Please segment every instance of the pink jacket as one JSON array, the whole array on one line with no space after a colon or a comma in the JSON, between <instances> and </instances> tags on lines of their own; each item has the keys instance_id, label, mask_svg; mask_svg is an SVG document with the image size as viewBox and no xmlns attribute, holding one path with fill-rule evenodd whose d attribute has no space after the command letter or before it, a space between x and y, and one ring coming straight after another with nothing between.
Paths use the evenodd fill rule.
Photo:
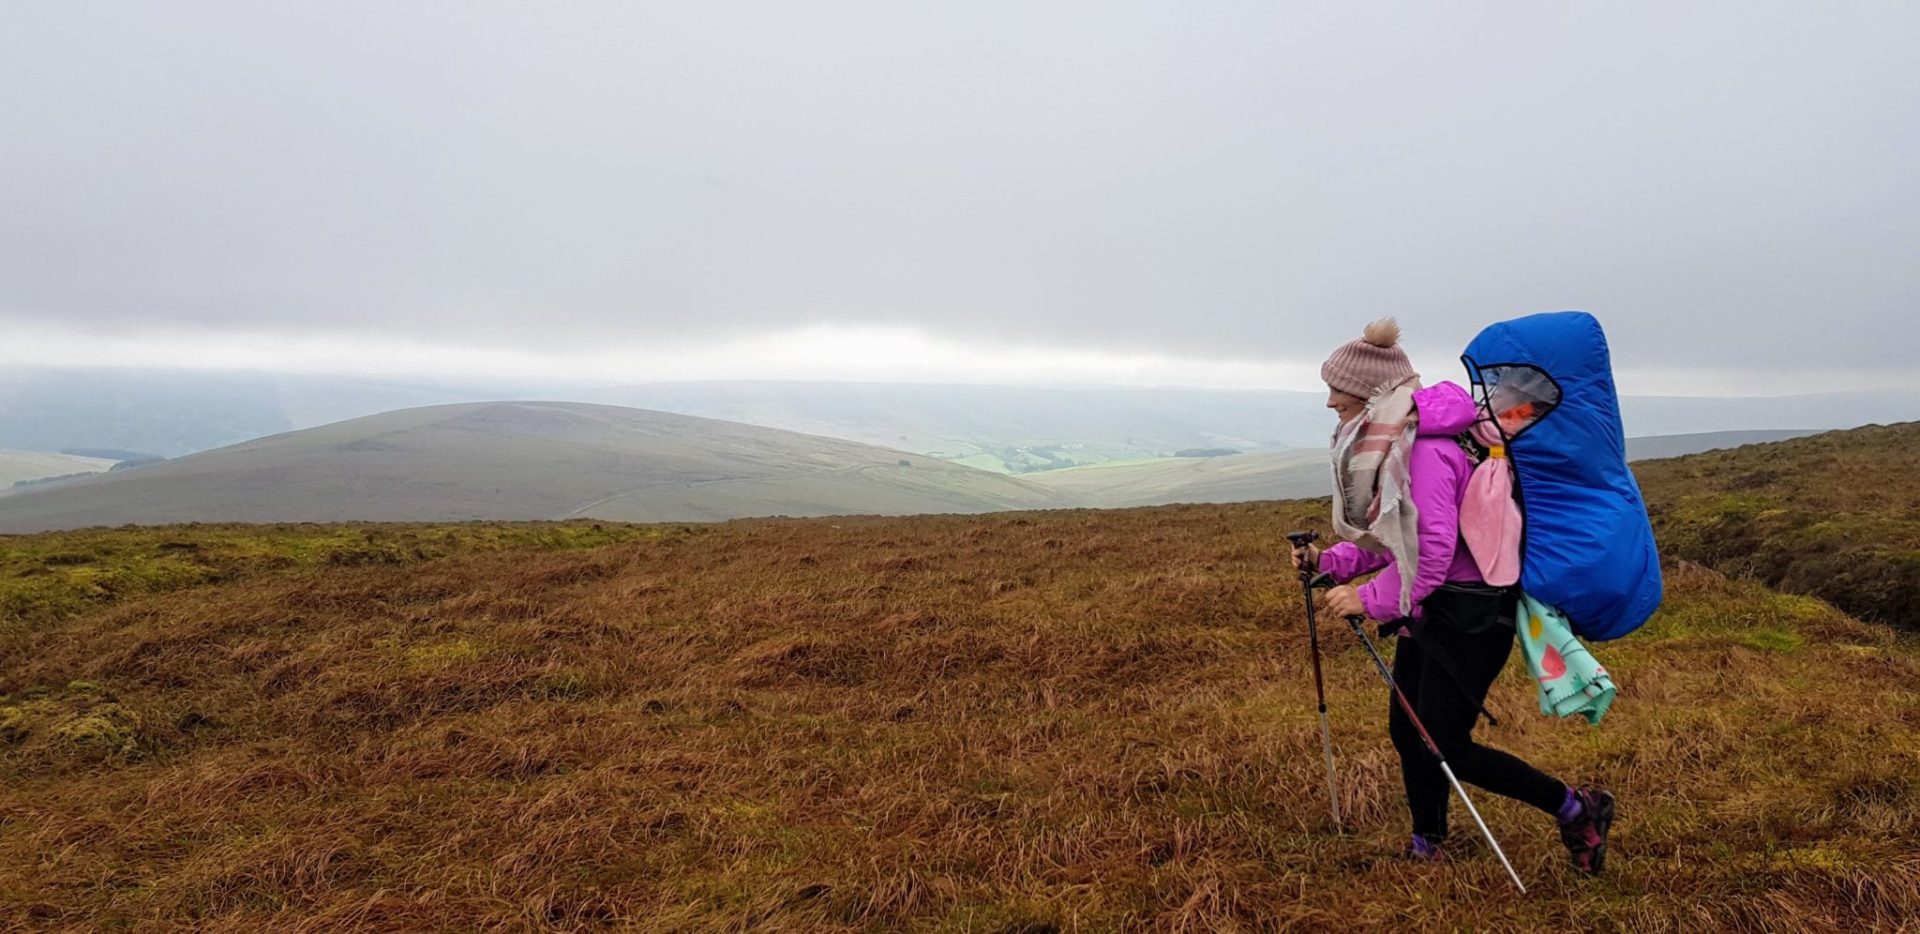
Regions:
<instances>
[{"instance_id":1,"label":"pink jacket","mask_svg":"<svg viewBox=\"0 0 1920 934\"><path fill-rule=\"evenodd\" d=\"M1474 466L1452 437L1471 427L1477 416L1477 408L1469 392L1452 382L1442 382L1415 392L1414 400L1421 419L1410 457L1411 493L1418 514L1419 566L1411 593L1416 619L1422 615L1418 604L1446 582L1484 582L1473 558L1460 542L1459 507L1466 494ZM1347 541L1328 548L1320 557L1319 567L1342 583L1385 567L1378 577L1356 590L1370 617L1382 621L1398 618L1399 571L1388 554L1368 552Z\"/></svg>"}]
</instances>

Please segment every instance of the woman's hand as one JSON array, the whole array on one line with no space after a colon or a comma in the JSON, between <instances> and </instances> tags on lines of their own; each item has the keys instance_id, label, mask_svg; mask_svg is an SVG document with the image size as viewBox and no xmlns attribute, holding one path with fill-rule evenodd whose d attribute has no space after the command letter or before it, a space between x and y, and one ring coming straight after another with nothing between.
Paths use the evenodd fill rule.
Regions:
<instances>
[{"instance_id":1,"label":"woman's hand","mask_svg":"<svg viewBox=\"0 0 1920 934\"><path fill-rule=\"evenodd\" d=\"M1294 549L1291 554L1293 566L1296 570L1317 571L1319 558L1322 549L1310 544L1300 548Z\"/></svg>"},{"instance_id":2,"label":"woman's hand","mask_svg":"<svg viewBox=\"0 0 1920 934\"><path fill-rule=\"evenodd\" d=\"M1340 585L1326 591L1323 597L1323 606L1326 612L1341 618L1352 616L1366 617L1368 614L1354 587L1350 585Z\"/></svg>"}]
</instances>

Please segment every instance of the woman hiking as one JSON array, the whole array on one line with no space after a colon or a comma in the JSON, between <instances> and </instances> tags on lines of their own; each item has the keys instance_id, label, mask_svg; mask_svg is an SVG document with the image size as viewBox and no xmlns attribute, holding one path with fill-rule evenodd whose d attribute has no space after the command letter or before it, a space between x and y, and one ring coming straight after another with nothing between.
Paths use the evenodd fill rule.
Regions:
<instances>
[{"instance_id":1,"label":"woman hiking","mask_svg":"<svg viewBox=\"0 0 1920 934\"><path fill-rule=\"evenodd\" d=\"M1507 590L1488 586L1461 540L1460 507L1481 451L1461 435L1478 419L1478 409L1467 390L1446 381L1424 389L1399 343L1399 328L1391 318L1369 324L1363 336L1336 349L1321 368L1339 424L1333 439L1335 528L1346 541L1324 550L1309 545L1293 552L1294 567L1325 572L1340 584L1324 594L1325 610L1340 616L1366 616L1400 635L1392 673L1460 780L1531 805L1553 816L1576 869L1589 875L1601 871L1614 812L1613 795L1599 789L1570 787L1509 753L1476 743L1471 734L1486 697L1516 643ZM1413 830L1405 856L1418 861L1444 861L1450 786L1406 714L1389 701L1389 734L1399 757ZM1346 582L1376 570L1382 573L1359 588Z\"/></svg>"}]
</instances>

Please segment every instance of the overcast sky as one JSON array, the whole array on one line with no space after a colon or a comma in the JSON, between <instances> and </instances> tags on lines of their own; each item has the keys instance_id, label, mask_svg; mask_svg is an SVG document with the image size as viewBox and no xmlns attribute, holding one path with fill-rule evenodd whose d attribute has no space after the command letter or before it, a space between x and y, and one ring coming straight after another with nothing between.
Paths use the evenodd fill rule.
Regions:
<instances>
[{"instance_id":1,"label":"overcast sky","mask_svg":"<svg viewBox=\"0 0 1920 934\"><path fill-rule=\"evenodd\" d=\"M1453 377L1455 353L1483 323L1531 311L1583 307L1602 317L1628 391L1745 391L1920 384L1920 3L1287 3L805 2L550 3L14 2L0 10L0 363L103 362L451 374L480 370L638 380L749 376L1151 382L1315 388L1318 360L1375 316L1398 315L1421 366Z\"/></svg>"}]
</instances>

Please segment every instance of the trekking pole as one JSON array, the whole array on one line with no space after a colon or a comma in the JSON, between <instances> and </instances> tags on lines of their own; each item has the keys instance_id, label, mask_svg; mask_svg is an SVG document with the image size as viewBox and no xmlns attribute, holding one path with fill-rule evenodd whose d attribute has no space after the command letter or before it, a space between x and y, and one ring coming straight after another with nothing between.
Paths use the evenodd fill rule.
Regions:
<instances>
[{"instance_id":1,"label":"trekking pole","mask_svg":"<svg viewBox=\"0 0 1920 934\"><path fill-rule=\"evenodd\" d=\"M1446 761L1443 754L1422 723L1405 694L1392 676L1391 672L1365 631L1365 616L1347 616L1347 622L1366 648L1382 678L1387 682L1400 706L1416 728L1427 748L1437 761L1441 769L1522 895L1526 892L1524 885Z\"/></svg>"},{"instance_id":2,"label":"trekking pole","mask_svg":"<svg viewBox=\"0 0 1920 934\"><path fill-rule=\"evenodd\" d=\"M1314 570L1303 566L1300 571L1309 631L1313 670L1317 695L1319 727L1322 739L1331 814L1336 830L1343 828L1337 788L1333 748L1331 742L1319 646L1317 636L1317 619L1312 591L1315 579ZM1297 550L1304 550L1319 537L1314 531L1291 532L1287 536Z\"/></svg>"}]
</instances>

